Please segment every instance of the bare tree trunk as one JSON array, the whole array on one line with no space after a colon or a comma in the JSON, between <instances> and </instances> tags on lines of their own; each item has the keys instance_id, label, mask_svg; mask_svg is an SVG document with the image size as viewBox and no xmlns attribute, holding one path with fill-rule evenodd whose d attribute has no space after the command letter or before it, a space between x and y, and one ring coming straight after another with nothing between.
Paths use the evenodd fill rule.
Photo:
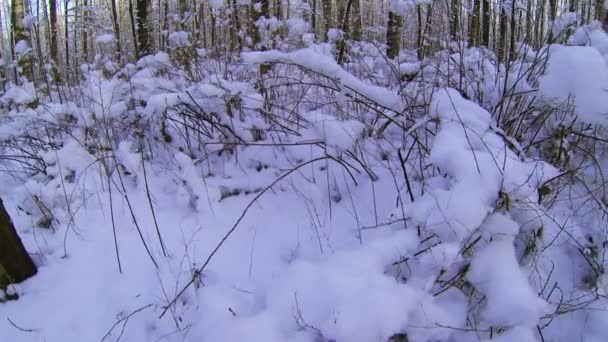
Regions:
<instances>
[{"instance_id":1,"label":"bare tree trunk","mask_svg":"<svg viewBox=\"0 0 608 342\"><path fill-rule=\"evenodd\" d=\"M317 0L312 0L311 5L311 27L314 37L317 38Z\"/></svg>"},{"instance_id":2,"label":"bare tree trunk","mask_svg":"<svg viewBox=\"0 0 608 342\"><path fill-rule=\"evenodd\" d=\"M340 65L346 61L346 40L350 37L349 33L350 29L350 15L352 7L353 0L347 0L345 8L341 10L342 14L341 17L342 25L341 29L344 35L340 40L337 45L337 60Z\"/></svg>"},{"instance_id":3,"label":"bare tree trunk","mask_svg":"<svg viewBox=\"0 0 608 342\"><path fill-rule=\"evenodd\" d=\"M185 25L186 13L188 9L188 5L186 0L179 0L178 3L178 9L180 18L180 29L183 30L186 28Z\"/></svg>"},{"instance_id":4,"label":"bare tree trunk","mask_svg":"<svg viewBox=\"0 0 608 342\"><path fill-rule=\"evenodd\" d=\"M11 12L12 32L13 53L15 53L15 47L19 42L24 41L28 47L32 47L25 29L24 17L25 17L27 5L26 0L12 0ZM18 58L18 63L21 70L21 75L28 80L31 80L33 75L32 66L32 60L31 51L18 54L20 55L15 54L14 58Z\"/></svg>"},{"instance_id":5,"label":"bare tree trunk","mask_svg":"<svg viewBox=\"0 0 608 342\"><path fill-rule=\"evenodd\" d=\"M518 21L516 13L516 7L513 3L511 7L510 22L510 40L509 47L510 55L510 60L515 60L517 56L517 43L519 34Z\"/></svg>"},{"instance_id":6,"label":"bare tree trunk","mask_svg":"<svg viewBox=\"0 0 608 342\"><path fill-rule=\"evenodd\" d=\"M423 31L422 40L422 44L420 45L419 54L421 56L420 61L429 53L433 50L433 46L431 42L431 44L427 44L426 38L427 34L433 26L433 4L432 2L427 5L427 13L425 21L425 25Z\"/></svg>"},{"instance_id":7,"label":"bare tree trunk","mask_svg":"<svg viewBox=\"0 0 608 342\"><path fill-rule=\"evenodd\" d=\"M387 49L386 53L388 58L392 60L399 56L401 45L401 31L403 24L403 18L395 13L389 10L388 18L387 37L386 36L387 45Z\"/></svg>"},{"instance_id":8,"label":"bare tree trunk","mask_svg":"<svg viewBox=\"0 0 608 342\"><path fill-rule=\"evenodd\" d=\"M230 40L229 44L230 48L230 51L239 51L243 48L239 38L239 32L241 28L241 25L238 14L238 10L236 0L231 0L230 4L231 8L230 19L231 17L231 25L229 26Z\"/></svg>"},{"instance_id":9,"label":"bare tree trunk","mask_svg":"<svg viewBox=\"0 0 608 342\"><path fill-rule=\"evenodd\" d=\"M490 49L490 44L491 22L491 10L492 12L490 0L483 0L483 11L482 18L483 22L482 31L482 44Z\"/></svg>"},{"instance_id":10,"label":"bare tree trunk","mask_svg":"<svg viewBox=\"0 0 608 342\"><path fill-rule=\"evenodd\" d=\"M450 17L450 30L451 38L454 42L459 40L460 22L461 7L462 7L460 0L452 0L451 5L451 13L447 13Z\"/></svg>"},{"instance_id":11,"label":"bare tree trunk","mask_svg":"<svg viewBox=\"0 0 608 342\"><path fill-rule=\"evenodd\" d=\"M69 37L69 17L68 15L64 15L64 46L65 52L64 50L65 57L66 81L69 80L69 69L71 64L70 61ZM69 2L69 0L64 0L64 8L68 8Z\"/></svg>"},{"instance_id":12,"label":"bare tree trunk","mask_svg":"<svg viewBox=\"0 0 608 342\"><path fill-rule=\"evenodd\" d=\"M169 3L168 1L164 1L163 5L159 9L159 15L161 18L160 20L161 24L161 28L159 31L159 42L160 50L165 50L167 37L166 36L166 35L162 33L168 31L169 27L169 21L168 17L169 13Z\"/></svg>"},{"instance_id":13,"label":"bare tree trunk","mask_svg":"<svg viewBox=\"0 0 608 342\"><path fill-rule=\"evenodd\" d=\"M550 8L550 12L549 12L551 23L550 22L549 35L549 43L553 43L554 39L553 28L555 22L557 18L558 6L558 1L556 0L549 0Z\"/></svg>"},{"instance_id":14,"label":"bare tree trunk","mask_svg":"<svg viewBox=\"0 0 608 342\"><path fill-rule=\"evenodd\" d=\"M540 0L539 5L538 13L539 17L537 20L538 24L538 30L536 35L538 40L537 46L542 46L544 42L545 38L546 20L546 14L547 0Z\"/></svg>"},{"instance_id":15,"label":"bare tree trunk","mask_svg":"<svg viewBox=\"0 0 608 342\"><path fill-rule=\"evenodd\" d=\"M350 18L351 17L353 22L352 25L351 36L353 40L358 41L362 41L363 37L363 25L361 13L361 5L360 0L353 0L351 12Z\"/></svg>"},{"instance_id":16,"label":"bare tree trunk","mask_svg":"<svg viewBox=\"0 0 608 342\"><path fill-rule=\"evenodd\" d=\"M137 5L137 34L139 50L139 55L144 56L152 53L152 44L150 36L149 27L149 21L148 14L150 5L149 0L137 0L136 7Z\"/></svg>"},{"instance_id":17,"label":"bare tree trunk","mask_svg":"<svg viewBox=\"0 0 608 342\"><path fill-rule=\"evenodd\" d=\"M36 63L39 67L39 71L38 75L42 75L42 70L44 70L45 59L43 57L41 38L40 30L40 26L38 23L32 26L31 31L34 35L36 48L34 50L37 56L37 63ZM36 17L40 19L40 11L41 7L36 5ZM43 78L42 79L48 86L47 80L45 76L42 77L38 77L37 79ZM32 42L33 46L35 44ZM32 74L35 75L35 73ZM32 10L34 9L29 9Z\"/></svg>"},{"instance_id":18,"label":"bare tree trunk","mask_svg":"<svg viewBox=\"0 0 608 342\"><path fill-rule=\"evenodd\" d=\"M418 49L417 54L420 61L424 59L424 36L425 32L423 22L423 14L422 5L418 4L417 7L417 23L418 21L417 30L417 45Z\"/></svg>"},{"instance_id":19,"label":"bare tree trunk","mask_svg":"<svg viewBox=\"0 0 608 342\"><path fill-rule=\"evenodd\" d=\"M6 91L7 72L4 61L2 60L2 56L0 56L0 69L0 84L2 88L2 91ZM4 35L0 35L0 51L6 51L5 49L7 44L6 43L4 37ZM3 10L3 6L0 6L0 23L3 23L3 19L4 15Z\"/></svg>"},{"instance_id":20,"label":"bare tree trunk","mask_svg":"<svg viewBox=\"0 0 608 342\"><path fill-rule=\"evenodd\" d=\"M469 33L469 47L477 46L479 42L479 38L480 22L481 0L473 0L473 7L471 15Z\"/></svg>"},{"instance_id":21,"label":"bare tree trunk","mask_svg":"<svg viewBox=\"0 0 608 342\"><path fill-rule=\"evenodd\" d=\"M119 19L117 11L116 0L110 0L111 6L111 12L113 27L114 34L116 42L116 56L119 58L121 54L121 37L120 30Z\"/></svg>"},{"instance_id":22,"label":"bare tree trunk","mask_svg":"<svg viewBox=\"0 0 608 342\"><path fill-rule=\"evenodd\" d=\"M279 19L280 18L282 17L282 0L276 0L274 4L274 16Z\"/></svg>"},{"instance_id":23,"label":"bare tree trunk","mask_svg":"<svg viewBox=\"0 0 608 342\"><path fill-rule=\"evenodd\" d=\"M602 28L606 31L608 31L608 9L604 8L604 0L596 0L596 19L601 21L602 23ZM608 6L608 3L606 3L606 6Z\"/></svg>"},{"instance_id":24,"label":"bare tree trunk","mask_svg":"<svg viewBox=\"0 0 608 342\"><path fill-rule=\"evenodd\" d=\"M202 47L207 48L207 32L205 16L205 3L201 3L199 9L199 22L198 26L199 36L199 40Z\"/></svg>"},{"instance_id":25,"label":"bare tree trunk","mask_svg":"<svg viewBox=\"0 0 608 342\"><path fill-rule=\"evenodd\" d=\"M498 60L501 62L505 62L507 45L507 33L508 28L507 23L508 18L506 13L505 4L505 0L502 0L500 5L499 28L499 35L500 37L498 43Z\"/></svg>"},{"instance_id":26,"label":"bare tree trunk","mask_svg":"<svg viewBox=\"0 0 608 342\"><path fill-rule=\"evenodd\" d=\"M527 2L526 13L526 34L525 38L526 42L528 45L532 45L534 41L534 27L533 2L535 0L528 0Z\"/></svg>"},{"instance_id":27,"label":"bare tree trunk","mask_svg":"<svg viewBox=\"0 0 608 342\"><path fill-rule=\"evenodd\" d=\"M347 16L346 13L347 4L348 0L336 0L337 21L338 24L337 27L342 30L343 24ZM347 34L347 31L343 33ZM347 26L348 28L348 23Z\"/></svg>"},{"instance_id":28,"label":"bare tree trunk","mask_svg":"<svg viewBox=\"0 0 608 342\"><path fill-rule=\"evenodd\" d=\"M322 36L325 42L329 40L329 30L332 25L333 20L332 15L332 0L323 0L323 15L324 21L323 32Z\"/></svg>"},{"instance_id":29,"label":"bare tree trunk","mask_svg":"<svg viewBox=\"0 0 608 342\"><path fill-rule=\"evenodd\" d=\"M21 241L5 208L0 198L0 289L6 288L6 286L12 283L19 283L33 276L37 273L37 268L30 258Z\"/></svg>"},{"instance_id":30,"label":"bare tree trunk","mask_svg":"<svg viewBox=\"0 0 608 342\"><path fill-rule=\"evenodd\" d=\"M57 69L60 64L58 50L58 41L57 18L57 5L56 0L49 0L49 10L50 32L50 55L53 65L53 69L52 74L55 81L57 81L58 75Z\"/></svg>"},{"instance_id":31,"label":"bare tree trunk","mask_svg":"<svg viewBox=\"0 0 608 342\"><path fill-rule=\"evenodd\" d=\"M89 36L88 32L89 28L88 29L86 17L91 14L88 9L88 0L83 0L82 8L83 9L79 16L81 24L82 40L81 44L82 48L82 56L85 63L88 62L89 57L88 40L88 36Z\"/></svg>"},{"instance_id":32,"label":"bare tree trunk","mask_svg":"<svg viewBox=\"0 0 608 342\"><path fill-rule=\"evenodd\" d=\"M604 4L604 0L595 0L595 15L594 19L596 20L603 21L605 12L603 4Z\"/></svg>"},{"instance_id":33,"label":"bare tree trunk","mask_svg":"<svg viewBox=\"0 0 608 342\"><path fill-rule=\"evenodd\" d=\"M137 60L139 59L141 54L140 51L140 47L138 42L138 38L136 26L136 22L133 4L133 0L129 0L128 9L130 22L131 26L132 36L134 47L135 57Z\"/></svg>"}]
</instances>

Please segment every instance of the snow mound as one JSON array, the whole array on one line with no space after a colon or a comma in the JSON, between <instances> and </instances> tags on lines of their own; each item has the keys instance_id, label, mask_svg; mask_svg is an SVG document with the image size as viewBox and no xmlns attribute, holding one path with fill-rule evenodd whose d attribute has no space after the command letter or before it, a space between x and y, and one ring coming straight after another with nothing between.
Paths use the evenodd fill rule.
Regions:
<instances>
[{"instance_id":1,"label":"snow mound","mask_svg":"<svg viewBox=\"0 0 608 342\"><path fill-rule=\"evenodd\" d=\"M598 50L592 47L572 46L564 46L556 45L551 48L548 65L545 75L540 79L539 89L542 96L549 100L561 103L572 97L574 102L575 112L582 121L593 124L608 124L608 102L604 100L608 94L608 68L605 60Z\"/></svg>"}]
</instances>

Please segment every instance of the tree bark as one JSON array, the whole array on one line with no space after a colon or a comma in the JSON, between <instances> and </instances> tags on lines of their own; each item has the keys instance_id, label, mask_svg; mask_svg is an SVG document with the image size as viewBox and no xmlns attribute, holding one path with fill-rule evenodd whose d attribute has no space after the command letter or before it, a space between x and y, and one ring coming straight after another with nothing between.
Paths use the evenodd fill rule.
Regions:
<instances>
[{"instance_id":1,"label":"tree bark","mask_svg":"<svg viewBox=\"0 0 608 342\"><path fill-rule=\"evenodd\" d=\"M83 10L77 13L77 17L80 22L81 31L82 35L81 40L82 54L82 58L86 64L89 60L89 52L88 43L89 37L88 39L89 34L88 33L89 29L87 25L87 18L90 14L88 0L83 0L82 7ZM78 8L78 1L77 6Z\"/></svg>"},{"instance_id":2,"label":"tree bark","mask_svg":"<svg viewBox=\"0 0 608 342\"><path fill-rule=\"evenodd\" d=\"M388 58L392 60L393 59L399 56L401 45L401 29L403 25L403 18L390 10L389 14L386 41L387 39L387 49L386 53Z\"/></svg>"},{"instance_id":3,"label":"tree bark","mask_svg":"<svg viewBox=\"0 0 608 342\"><path fill-rule=\"evenodd\" d=\"M25 41L30 48L31 46L28 35L26 33L24 19L26 12L27 5L26 0L12 0L11 15L13 42L13 48L19 41ZM21 69L21 75L25 77L26 79L31 80L33 75L32 68L32 60L31 51L20 56L15 55L14 57L18 59L19 66Z\"/></svg>"},{"instance_id":4,"label":"tree bark","mask_svg":"<svg viewBox=\"0 0 608 342\"><path fill-rule=\"evenodd\" d=\"M519 40L519 36L520 26L517 24L521 22L521 17L518 18L516 11L516 7L513 3L511 7L510 24L510 35L509 52L510 52L509 56L510 60L515 60L517 56L517 43Z\"/></svg>"},{"instance_id":5,"label":"tree bark","mask_svg":"<svg viewBox=\"0 0 608 342\"><path fill-rule=\"evenodd\" d=\"M328 33L333 21L332 14L332 0L324 0L323 2L322 0L324 24L323 29L323 33L322 37L326 43L329 39Z\"/></svg>"},{"instance_id":6,"label":"tree bark","mask_svg":"<svg viewBox=\"0 0 608 342\"><path fill-rule=\"evenodd\" d=\"M37 273L37 269L24 247L0 198L0 288L4 288L11 283L19 283L31 277Z\"/></svg>"},{"instance_id":7,"label":"tree bark","mask_svg":"<svg viewBox=\"0 0 608 342\"><path fill-rule=\"evenodd\" d=\"M339 64L343 64L346 60L346 40L350 38L350 15L353 3L354 0L346 0L345 8L341 8L340 11L341 29L343 33L343 37L337 42L337 54L336 58Z\"/></svg>"},{"instance_id":8,"label":"tree bark","mask_svg":"<svg viewBox=\"0 0 608 342\"><path fill-rule=\"evenodd\" d=\"M498 54L498 60L501 62L505 62L506 58L508 26L507 27L508 18L506 12L505 5L505 0L502 0L502 3L500 5L499 28Z\"/></svg>"},{"instance_id":9,"label":"tree bark","mask_svg":"<svg viewBox=\"0 0 608 342\"><path fill-rule=\"evenodd\" d=\"M477 46L479 42L478 43L479 37L479 29L481 5L481 0L473 0L473 8L470 21L469 38L469 47Z\"/></svg>"},{"instance_id":10,"label":"tree bark","mask_svg":"<svg viewBox=\"0 0 608 342\"><path fill-rule=\"evenodd\" d=\"M546 0L539 0L537 10L536 27L535 32L536 46L538 47L542 46L544 42L545 28L545 20Z\"/></svg>"},{"instance_id":11,"label":"tree bark","mask_svg":"<svg viewBox=\"0 0 608 342\"><path fill-rule=\"evenodd\" d=\"M558 6L558 1L556 0L549 0L550 8L549 14L549 18L551 21L549 29L549 43L553 43L553 42L555 38L553 32L554 25L557 18Z\"/></svg>"},{"instance_id":12,"label":"tree bark","mask_svg":"<svg viewBox=\"0 0 608 342\"><path fill-rule=\"evenodd\" d=\"M534 41L534 27L533 22L534 24L533 7L533 0L528 0L527 2L526 13L526 25L525 40L528 45L532 45Z\"/></svg>"},{"instance_id":13,"label":"tree bark","mask_svg":"<svg viewBox=\"0 0 608 342\"><path fill-rule=\"evenodd\" d=\"M487 47L489 48L490 46L490 42L491 20L491 11L492 11L491 7L490 0L483 0L483 15L482 19L483 23L482 32L482 44Z\"/></svg>"},{"instance_id":14,"label":"tree bark","mask_svg":"<svg viewBox=\"0 0 608 342\"><path fill-rule=\"evenodd\" d=\"M69 38L69 17L68 15L64 15L64 37L65 43L64 41L65 64L66 74L65 72L66 77L66 81L69 80L70 76L69 78L70 73L66 71L68 71L71 65L70 60ZM64 8L68 8L69 2L68 0L64 0Z\"/></svg>"},{"instance_id":15,"label":"tree bark","mask_svg":"<svg viewBox=\"0 0 608 342\"><path fill-rule=\"evenodd\" d=\"M353 0L351 12L351 17L353 21L352 25L351 36L353 40L358 41L362 41L363 37L362 27L363 27L361 12L361 5L360 0Z\"/></svg>"},{"instance_id":16,"label":"tree bark","mask_svg":"<svg viewBox=\"0 0 608 342\"><path fill-rule=\"evenodd\" d=\"M450 27L451 38L454 42L459 40L460 24L461 4L460 0L452 0L451 7L451 12L449 15L451 20Z\"/></svg>"},{"instance_id":17,"label":"tree bark","mask_svg":"<svg viewBox=\"0 0 608 342\"><path fill-rule=\"evenodd\" d=\"M131 30L133 38L134 47L134 51L136 60L137 60L141 57L140 50L140 46L138 36L138 31L136 28L136 22L133 3L133 0L129 0L128 8Z\"/></svg>"},{"instance_id":18,"label":"tree bark","mask_svg":"<svg viewBox=\"0 0 608 342\"><path fill-rule=\"evenodd\" d=\"M595 20L603 21L605 12L603 4L604 4L604 0L596 0L595 7Z\"/></svg>"},{"instance_id":19,"label":"tree bark","mask_svg":"<svg viewBox=\"0 0 608 342\"><path fill-rule=\"evenodd\" d=\"M150 5L149 0L137 0L136 6L137 18L137 36L138 40L139 50L140 57L151 54L152 52L152 43L150 38L151 36L149 30L149 21L148 14Z\"/></svg>"},{"instance_id":20,"label":"tree bark","mask_svg":"<svg viewBox=\"0 0 608 342\"><path fill-rule=\"evenodd\" d=\"M119 20L116 3L116 0L110 0L111 4L111 12L112 18L113 28L116 44L116 56L119 57L121 56L121 45L120 41L121 37L120 30Z\"/></svg>"},{"instance_id":21,"label":"tree bark","mask_svg":"<svg viewBox=\"0 0 608 342\"><path fill-rule=\"evenodd\" d=\"M282 0L276 0L274 4L274 16L278 19L280 19L282 16Z\"/></svg>"},{"instance_id":22,"label":"tree bark","mask_svg":"<svg viewBox=\"0 0 608 342\"><path fill-rule=\"evenodd\" d=\"M59 65L58 42L57 17L57 4L56 0L49 0L49 8L50 30L50 54L52 61L54 65L53 68L53 73L55 79L56 77L56 69Z\"/></svg>"}]
</instances>

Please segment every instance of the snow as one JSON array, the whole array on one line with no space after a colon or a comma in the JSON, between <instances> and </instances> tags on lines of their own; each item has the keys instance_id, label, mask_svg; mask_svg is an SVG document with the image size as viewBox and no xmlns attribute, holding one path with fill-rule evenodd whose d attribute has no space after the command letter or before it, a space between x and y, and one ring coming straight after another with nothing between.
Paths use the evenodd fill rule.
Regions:
<instances>
[{"instance_id":1,"label":"snow","mask_svg":"<svg viewBox=\"0 0 608 342\"><path fill-rule=\"evenodd\" d=\"M307 22L300 18L294 17L292 17L287 20L287 25L289 33L289 35L294 37L299 36L301 36L309 32L309 26Z\"/></svg>"},{"instance_id":2,"label":"snow","mask_svg":"<svg viewBox=\"0 0 608 342\"><path fill-rule=\"evenodd\" d=\"M608 124L608 103L604 100L608 86L608 68L606 68L606 61L594 47L570 46L561 46L557 45L552 47L547 69L545 75L541 78L539 88L541 94L547 99L559 103L564 102L573 97L575 111L578 117L585 122L595 124Z\"/></svg>"},{"instance_id":3,"label":"snow","mask_svg":"<svg viewBox=\"0 0 608 342\"><path fill-rule=\"evenodd\" d=\"M404 107L402 100L397 92L363 82L341 68L332 57L321 53L312 48L308 48L287 53L274 50L263 52L259 52L243 53L244 61L250 64L259 64L277 62L290 62L310 69L332 78L339 80L338 86L346 93L356 94L360 94L396 112L401 112Z\"/></svg>"},{"instance_id":4,"label":"snow","mask_svg":"<svg viewBox=\"0 0 608 342\"><path fill-rule=\"evenodd\" d=\"M19 104L24 105L28 104L32 102L36 99L36 91L33 83L27 83L22 86L17 86L13 84L8 84L6 91L0 98L0 102L11 103Z\"/></svg>"},{"instance_id":5,"label":"snow","mask_svg":"<svg viewBox=\"0 0 608 342\"><path fill-rule=\"evenodd\" d=\"M24 26L26 30L28 30L32 28L38 21L38 17L34 15L26 15L24 18Z\"/></svg>"},{"instance_id":6,"label":"snow","mask_svg":"<svg viewBox=\"0 0 608 342\"><path fill-rule=\"evenodd\" d=\"M114 34L110 33L106 34L103 34L98 36L95 40L96 43L101 44L107 44L112 43L115 41L115 37Z\"/></svg>"},{"instance_id":7,"label":"snow","mask_svg":"<svg viewBox=\"0 0 608 342\"><path fill-rule=\"evenodd\" d=\"M473 283L486 297L487 301L482 312L482 316L487 326L512 326L535 327L538 323L541 316L550 312L548 305L544 302L532 288L522 271L516 258L513 237L498 237L477 251L472 261L469 278Z\"/></svg>"},{"instance_id":8,"label":"snow","mask_svg":"<svg viewBox=\"0 0 608 342\"><path fill-rule=\"evenodd\" d=\"M389 6L391 11L401 16L405 16L409 14L413 10L415 9L417 5L421 5L430 3L430 0L390 0Z\"/></svg>"},{"instance_id":9,"label":"snow","mask_svg":"<svg viewBox=\"0 0 608 342\"><path fill-rule=\"evenodd\" d=\"M172 32L169 36L168 38L170 43L172 47L185 47L190 45L190 33L188 32L182 31L178 31L176 32Z\"/></svg>"},{"instance_id":10,"label":"snow","mask_svg":"<svg viewBox=\"0 0 608 342\"><path fill-rule=\"evenodd\" d=\"M340 29L332 28L330 28L327 33L328 39L331 42L335 42L340 40L343 38L344 34Z\"/></svg>"},{"instance_id":11,"label":"snow","mask_svg":"<svg viewBox=\"0 0 608 342\"><path fill-rule=\"evenodd\" d=\"M361 122L354 120L337 120L334 116L316 112L308 114L311 116L310 122L311 121L314 132L314 138L324 141L328 146L335 150L338 154L350 149L353 148L357 141L362 135L365 127Z\"/></svg>"},{"instance_id":12,"label":"snow","mask_svg":"<svg viewBox=\"0 0 608 342\"><path fill-rule=\"evenodd\" d=\"M224 5L224 0L209 0L209 4L212 9L217 10L222 9Z\"/></svg>"},{"instance_id":13,"label":"snow","mask_svg":"<svg viewBox=\"0 0 608 342\"><path fill-rule=\"evenodd\" d=\"M420 71L421 67L421 66L420 62L411 62L413 63L404 62L399 65L399 70L402 75L406 75L411 76L416 74Z\"/></svg>"},{"instance_id":14,"label":"snow","mask_svg":"<svg viewBox=\"0 0 608 342\"><path fill-rule=\"evenodd\" d=\"M566 33L568 28L573 28L576 24L578 20L578 14L574 12L568 12L558 17L555 21L552 26L552 32L555 37L559 37Z\"/></svg>"},{"instance_id":15,"label":"snow","mask_svg":"<svg viewBox=\"0 0 608 342\"><path fill-rule=\"evenodd\" d=\"M19 40L15 45L14 49L16 54L19 55L23 55L31 51L31 49L27 41L23 40Z\"/></svg>"}]
</instances>

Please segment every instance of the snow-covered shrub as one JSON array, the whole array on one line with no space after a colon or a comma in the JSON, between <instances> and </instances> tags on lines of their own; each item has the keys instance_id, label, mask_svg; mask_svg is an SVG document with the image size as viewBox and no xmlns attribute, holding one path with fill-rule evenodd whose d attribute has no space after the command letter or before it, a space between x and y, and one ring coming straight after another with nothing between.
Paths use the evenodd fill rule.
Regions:
<instances>
[{"instance_id":1,"label":"snow-covered shrub","mask_svg":"<svg viewBox=\"0 0 608 342\"><path fill-rule=\"evenodd\" d=\"M78 334L84 340L121 336L134 341L168 338L219 341L470 341L594 340L605 336L606 306L606 135L601 97L606 70L605 33L595 26L576 29L568 43L534 50L522 44L518 59L502 65L490 50L452 44L420 61L415 51L403 51L400 65L387 61L373 44L348 42L349 57L342 66L335 61L333 43L314 44L296 17L284 23L273 17L258 20L264 48L283 48L225 58L197 50L196 58L181 60L176 52L192 48L187 32L169 35L169 53L159 52L122 67L106 55L83 67L81 84L57 86L67 97L37 95L31 84L8 87L0 102L4 114L0 117L0 180L12 185L0 190L11 199L29 245L44 259L40 281L26 284L19 305L29 308L65 306L60 322L43 310L30 310L43 329L31 333L58 339L87 319L94 323ZM409 11L422 1L391 1L394 11ZM121 333L114 330L117 312L119 322L132 321ZM217 11L224 8L223 1L208 2ZM92 319L78 311L83 307L95 313ZM291 50L301 37L306 49ZM287 27L289 40L275 39ZM12 306L5 309L12 315L20 312ZM90 293L104 293L102 302ZM40 305L39 297L53 299Z\"/></svg>"}]
</instances>

